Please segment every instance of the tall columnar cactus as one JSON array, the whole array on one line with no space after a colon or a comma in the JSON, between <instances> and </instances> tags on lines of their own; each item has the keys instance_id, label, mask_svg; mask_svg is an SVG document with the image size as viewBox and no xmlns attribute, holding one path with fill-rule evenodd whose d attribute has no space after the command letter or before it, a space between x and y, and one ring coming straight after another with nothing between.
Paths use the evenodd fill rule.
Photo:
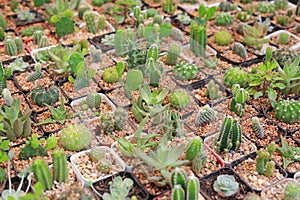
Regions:
<instances>
[{"instance_id":1,"label":"tall columnar cactus","mask_svg":"<svg viewBox=\"0 0 300 200\"><path fill-rule=\"evenodd\" d=\"M194 22L192 22L190 26L191 31L190 36L190 50L197 56L205 57L205 56L207 41L206 27L203 25L199 25Z\"/></svg>"},{"instance_id":2,"label":"tall columnar cactus","mask_svg":"<svg viewBox=\"0 0 300 200\"><path fill-rule=\"evenodd\" d=\"M53 181L52 178L51 173L47 164L43 159L36 159L35 161L34 159L32 166L34 175L37 181L41 182L45 190L49 190L51 189L53 185Z\"/></svg>"},{"instance_id":3,"label":"tall columnar cactus","mask_svg":"<svg viewBox=\"0 0 300 200\"><path fill-rule=\"evenodd\" d=\"M197 157L196 156L200 154L202 149L202 141L201 141L200 137L195 137L197 138L193 138L188 144L186 150L186 152L185 156L186 160L192 161L193 160Z\"/></svg>"},{"instance_id":4,"label":"tall columnar cactus","mask_svg":"<svg viewBox=\"0 0 300 200\"><path fill-rule=\"evenodd\" d=\"M97 33L97 27L95 21L95 13L94 15L93 11L88 11L84 14L83 18L86 23L86 24L88 31L89 32L95 34Z\"/></svg>"},{"instance_id":5,"label":"tall columnar cactus","mask_svg":"<svg viewBox=\"0 0 300 200\"><path fill-rule=\"evenodd\" d=\"M7 24L4 16L0 13L0 27L4 28L3 29L4 31L7 27Z\"/></svg>"},{"instance_id":6,"label":"tall columnar cactus","mask_svg":"<svg viewBox=\"0 0 300 200\"><path fill-rule=\"evenodd\" d=\"M103 113L101 116L100 121L100 125L102 128L105 134L106 133L112 133L114 130L114 122L113 115L110 113Z\"/></svg>"},{"instance_id":7,"label":"tall columnar cactus","mask_svg":"<svg viewBox=\"0 0 300 200\"><path fill-rule=\"evenodd\" d=\"M115 130L119 131L122 130L125 122L128 118L128 115L126 110L120 107L119 107L117 108L116 108L113 114L114 120L114 126Z\"/></svg>"},{"instance_id":8,"label":"tall columnar cactus","mask_svg":"<svg viewBox=\"0 0 300 200\"><path fill-rule=\"evenodd\" d=\"M199 179L194 176L192 176L187 180L186 189L186 199L188 200L193 199L197 200L199 195L200 186Z\"/></svg>"},{"instance_id":9,"label":"tall columnar cactus","mask_svg":"<svg viewBox=\"0 0 300 200\"><path fill-rule=\"evenodd\" d=\"M215 100L221 97L221 95L219 91L219 85L217 84L212 80L210 80L207 86L206 96L208 96L210 100Z\"/></svg>"},{"instance_id":10,"label":"tall columnar cactus","mask_svg":"<svg viewBox=\"0 0 300 200\"><path fill-rule=\"evenodd\" d=\"M262 126L259 121L259 118L257 117L253 117L252 120L252 127L253 131L255 134L257 138L262 139L264 138L264 130Z\"/></svg>"},{"instance_id":11,"label":"tall columnar cactus","mask_svg":"<svg viewBox=\"0 0 300 200\"><path fill-rule=\"evenodd\" d=\"M286 100L281 100L276 104L275 109L276 118L281 121L286 123L291 124L298 122L300 119L300 102L293 99L284 99Z\"/></svg>"},{"instance_id":12,"label":"tall columnar cactus","mask_svg":"<svg viewBox=\"0 0 300 200\"><path fill-rule=\"evenodd\" d=\"M184 169L180 168L176 167L178 168L176 168L172 171L170 179L171 185L172 187L176 187L174 186L179 185L184 189L186 188L186 184L188 179L186 172Z\"/></svg>"},{"instance_id":13,"label":"tall columnar cactus","mask_svg":"<svg viewBox=\"0 0 300 200\"><path fill-rule=\"evenodd\" d=\"M66 153L61 149L55 149L52 154L52 158L54 173L54 180L58 181L60 183L66 183L67 178L68 174L67 160Z\"/></svg>"},{"instance_id":14,"label":"tall columnar cactus","mask_svg":"<svg viewBox=\"0 0 300 200\"><path fill-rule=\"evenodd\" d=\"M232 51L237 54L244 59L247 59L248 55L247 56L247 52L243 44L239 43L240 42L235 42L233 46Z\"/></svg>"},{"instance_id":15,"label":"tall columnar cactus","mask_svg":"<svg viewBox=\"0 0 300 200\"><path fill-rule=\"evenodd\" d=\"M169 47L166 59L166 64L171 65L175 65L177 62L177 60L181 50L180 46L176 45L178 44L172 43Z\"/></svg>"},{"instance_id":16,"label":"tall columnar cactus","mask_svg":"<svg viewBox=\"0 0 300 200\"><path fill-rule=\"evenodd\" d=\"M115 34L115 49L117 56L121 57L125 55L126 51L126 34L124 29L118 29Z\"/></svg>"},{"instance_id":17,"label":"tall columnar cactus","mask_svg":"<svg viewBox=\"0 0 300 200\"><path fill-rule=\"evenodd\" d=\"M154 60L154 58L148 58L146 62L146 71L150 79L150 85L154 87L158 87L163 75L164 69L164 64L160 61Z\"/></svg>"},{"instance_id":18,"label":"tall columnar cactus","mask_svg":"<svg viewBox=\"0 0 300 200\"><path fill-rule=\"evenodd\" d=\"M61 133L60 140L62 144L63 147L67 150L74 151L78 151L88 147L90 145L91 141L91 134L88 128L81 124L73 124L75 125L71 125L66 128L63 129Z\"/></svg>"},{"instance_id":19,"label":"tall columnar cactus","mask_svg":"<svg viewBox=\"0 0 300 200\"><path fill-rule=\"evenodd\" d=\"M242 88L237 84L236 84L232 86L233 97L231 101L230 108L230 110L235 112L238 116L243 116L245 111L244 109L246 104L246 102L249 98L249 93L243 88Z\"/></svg>"},{"instance_id":20,"label":"tall columnar cactus","mask_svg":"<svg viewBox=\"0 0 300 200\"><path fill-rule=\"evenodd\" d=\"M16 45L18 54L20 54L24 52L24 47L23 42L21 38L22 37L15 37L14 41Z\"/></svg>"},{"instance_id":21,"label":"tall columnar cactus","mask_svg":"<svg viewBox=\"0 0 300 200\"><path fill-rule=\"evenodd\" d=\"M31 94L31 98L33 102L34 102L39 106L44 106L44 104L52 105L52 104L56 103L59 99L59 90L56 86L52 86L47 89L47 88L42 89L44 88L42 86L38 85L32 90Z\"/></svg>"},{"instance_id":22,"label":"tall columnar cactus","mask_svg":"<svg viewBox=\"0 0 300 200\"><path fill-rule=\"evenodd\" d=\"M34 44L39 45L40 41L42 37L43 35L44 37L44 31L40 30L36 30L33 35L33 40Z\"/></svg>"},{"instance_id":23,"label":"tall columnar cactus","mask_svg":"<svg viewBox=\"0 0 300 200\"><path fill-rule=\"evenodd\" d=\"M41 37L39 43L38 42L38 47L41 48L49 46L49 42L48 37L44 35L44 36Z\"/></svg>"},{"instance_id":24,"label":"tall columnar cactus","mask_svg":"<svg viewBox=\"0 0 300 200\"><path fill-rule=\"evenodd\" d=\"M89 93L86 98L86 102L89 107L92 108L98 108L101 103L101 98L100 94L96 92L91 92L93 93Z\"/></svg>"},{"instance_id":25,"label":"tall columnar cactus","mask_svg":"<svg viewBox=\"0 0 300 200\"><path fill-rule=\"evenodd\" d=\"M197 68L194 64L188 63L184 61L182 61L182 62L176 65L174 69L174 75L176 79L181 80L189 80L193 79L197 76L199 72Z\"/></svg>"},{"instance_id":26,"label":"tall columnar cactus","mask_svg":"<svg viewBox=\"0 0 300 200\"><path fill-rule=\"evenodd\" d=\"M216 111L208 105L205 106L199 110L197 115L195 119L195 125L198 126L202 126L215 120L216 120Z\"/></svg>"},{"instance_id":27,"label":"tall columnar cactus","mask_svg":"<svg viewBox=\"0 0 300 200\"><path fill-rule=\"evenodd\" d=\"M4 44L6 53L10 56L14 56L18 54L18 50L15 42L11 37L6 37Z\"/></svg>"},{"instance_id":28,"label":"tall columnar cactus","mask_svg":"<svg viewBox=\"0 0 300 200\"><path fill-rule=\"evenodd\" d=\"M247 71L241 68L237 67L233 67L225 72L224 77L224 83L227 87L231 87L235 84L239 84L241 86L239 87L246 88L248 86L249 82L249 75Z\"/></svg>"},{"instance_id":29,"label":"tall columnar cactus","mask_svg":"<svg viewBox=\"0 0 300 200\"><path fill-rule=\"evenodd\" d=\"M201 155L199 155L195 158L193 159L191 169L192 167L192 171L195 173L193 174L197 174L201 173L202 166L206 163L207 159L207 156L205 155L199 154Z\"/></svg>"},{"instance_id":30,"label":"tall columnar cactus","mask_svg":"<svg viewBox=\"0 0 300 200\"><path fill-rule=\"evenodd\" d=\"M227 116L224 120L222 124L222 125L218 139L215 145L215 148L218 152L223 153L229 152L230 150L237 151L239 148L241 144L242 140L242 132L241 127L238 121L238 119L234 119L230 116Z\"/></svg>"},{"instance_id":31,"label":"tall columnar cactus","mask_svg":"<svg viewBox=\"0 0 300 200\"><path fill-rule=\"evenodd\" d=\"M185 190L179 185L175 185L172 191L172 200L185 200Z\"/></svg>"}]
</instances>

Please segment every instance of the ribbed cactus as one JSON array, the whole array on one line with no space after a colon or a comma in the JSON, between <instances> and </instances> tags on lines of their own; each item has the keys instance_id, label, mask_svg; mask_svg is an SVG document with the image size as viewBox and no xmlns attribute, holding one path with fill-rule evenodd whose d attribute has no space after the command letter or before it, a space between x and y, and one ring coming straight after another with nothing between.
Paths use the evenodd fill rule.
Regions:
<instances>
[{"instance_id":1,"label":"ribbed cactus","mask_svg":"<svg viewBox=\"0 0 300 200\"><path fill-rule=\"evenodd\" d=\"M67 158L66 153L61 149L55 149L52 154L52 158L54 173L54 180L58 181L60 183L66 183L66 182L68 175Z\"/></svg>"},{"instance_id":2,"label":"ribbed cactus","mask_svg":"<svg viewBox=\"0 0 300 200\"><path fill-rule=\"evenodd\" d=\"M45 77L43 73L41 72L42 66L40 63L36 63L35 66L35 71L33 73L29 74L26 80L27 82L31 82Z\"/></svg>"},{"instance_id":3,"label":"ribbed cactus","mask_svg":"<svg viewBox=\"0 0 300 200\"><path fill-rule=\"evenodd\" d=\"M98 18L97 26L98 30L104 30L106 26L106 19L104 15L100 15Z\"/></svg>"},{"instance_id":4,"label":"ribbed cactus","mask_svg":"<svg viewBox=\"0 0 300 200\"><path fill-rule=\"evenodd\" d=\"M101 160L105 158L105 152L101 146L96 146L94 147L93 147L89 153L90 158L95 162L99 162L97 161Z\"/></svg>"},{"instance_id":5,"label":"ribbed cactus","mask_svg":"<svg viewBox=\"0 0 300 200\"><path fill-rule=\"evenodd\" d=\"M39 42L38 47L41 48L49 46L49 42L48 37L44 35L44 36L41 37Z\"/></svg>"},{"instance_id":6,"label":"ribbed cactus","mask_svg":"<svg viewBox=\"0 0 300 200\"><path fill-rule=\"evenodd\" d=\"M97 169L102 173L109 173L112 167L112 163L109 159L105 158L103 159L98 161L97 165Z\"/></svg>"},{"instance_id":7,"label":"ribbed cactus","mask_svg":"<svg viewBox=\"0 0 300 200\"><path fill-rule=\"evenodd\" d=\"M283 200L294 200L299 199L300 195L300 191L299 182L293 181L290 182L285 185L284 194Z\"/></svg>"},{"instance_id":8,"label":"ribbed cactus","mask_svg":"<svg viewBox=\"0 0 300 200\"><path fill-rule=\"evenodd\" d=\"M24 47L23 42L21 37L15 37L14 41L16 45L18 54L20 54L24 52Z\"/></svg>"},{"instance_id":9,"label":"ribbed cactus","mask_svg":"<svg viewBox=\"0 0 300 200\"><path fill-rule=\"evenodd\" d=\"M247 71L241 68L237 67L233 67L231 68L225 72L224 77L224 83L227 87L231 87L235 84L239 84L241 86L239 87L246 88L248 86L249 82L249 75Z\"/></svg>"},{"instance_id":10,"label":"ribbed cactus","mask_svg":"<svg viewBox=\"0 0 300 200\"><path fill-rule=\"evenodd\" d=\"M37 159L33 161L32 167L34 175L37 181L41 182L45 190L49 190L52 189L53 183L53 182L52 178L51 173L47 164L43 159Z\"/></svg>"},{"instance_id":11,"label":"ribbed cactus","mask_svg":"<svg viewBox=\"0 0 300 200\"><path fill-rule=\"evenodd\" d=\"M91 92L93 93L89 93L86 98L86 102L89 107L92 108L98 108L101 103L101 98L100 94L99 94L96 92Z\"/></svg>"},{"instance_id":12,"label":"ribbed cactus","mask_svg":"<svg viewBox=\"0 0 300 200\"><path fill-rule=\"evenodd\" d=\"M31 93L31 97L32 101L36 103L39 106L44 106L44 104L52 105L52 104L56 103L59 99L59 89L55 86L51 86L48 88L43 88L42 86L38 85L33 89Z\"/></svg>"},{"instance_id":13,"label":"ribbed cactus","mask_svg":"<svg viewBox=\"0 0 300 200\"><path fill-rule=\"evenodd\" d=\"M124 56L126 52L127 48L126 50L126 34L124 29L118 29L115 34L115 51L117 56L120 57Z\"/></svg>"},{"instance_id":14,"label":"ribbed cactus","mask_svg":"<svg viewBox=\"0 0 300 200\"><path fill-rule=\"evenodd\" d=\"M214 82L213 80L210 80L207 86L206 96L207 96L210 98L208 99L215 100L221 97L221 95L219 91L219 85Z\"/></svg>"},{"instance_id":15,"label":"ribbed cactus","mask_svg":"<svg viewBox=\"0 0 300 200\"><path fill-rule=\"evenodd\" d=\"M108 67L110 68L106 68L103 73L102 78L104 82L109 83L115 83L119 81L119 78L118 73L116 69L116 67Z\"/></svg>"},{"instance_id":16,"label":"ribbed cactus","mask_svg":"<svg viewBox=\"0 0 300 200\"><path fill-rule=\"evenodd\" d=\"M86 11L84 14L83 18L86 23L86 24L88 31L89 32L95 34L97 33L97 27L95 21L95 13L94 15L93 11Z\"/></svg>"},{"instance_id":17,"label":"ribbed cactus","mask_svg":"<svg viewBox=\"0 0 300 200\"><path fill-rule=\"evenodd\" d=\"M230 105L230 110L235 112L238 116L243 116L245 111L244 109L246 105L246 102L249 98L249 93L243 88L241 88L239 84L235 84L232 86L232 90L233 96Z\"/></svg>"},{"instance_id":18,"label":"ribbed cactus","mask_svg":"<svg viewBox=\"0 0 300 200\"><path fill-rule=\"evenodd\" d=\"M273 170L275 166L275 163L273 161L269 161L268 163L267 161L266 167L266 171L265 169L264 176L266 176L268 178L270 178L272 176Z\"/></svg>"},{"instance_id":19,"label":"ribbed cactus","mask_svg":"<svg viewBox=\"0 0 300 200\"><path fill-rule=\"evenodd\" d=\"M175 185L173 189L172 190L172 200L185 200L185 192L183 188L182 189L181 185Z\"/></svg>"},{"instance_id":20,"label":"ribbed cactus","mask_svg":"<svg viewBox=\"0 0 300 200\"><path fill-rule=\"evenodd\" d=\"M298 122L300 118L300 102L293 99L283 99L285 100L280 100L280 101L276 103L276 105L274 109L275 110L276 118L281 121L286 123L291 124Z\"/></svg>"},{"instance_id":21,"label":"ribbed cactus","mask_svg":"<svg viewBox=\"0 0 300 200\"><path fill-rule=\"evenodd\" d=\"M158 47L156 44L152 44L149 48L147 52L147 59L153 58L155 61L158 59L159 52Z\"/></svg>"},{"instance_id":22,"label":"ribbed cactus","mask_svg":"<svg viewBox=\"0 0 300 200\"><path fill-rule=\"evenodd\" d=\"M110 113L103 113L100 118L100 125L102 128L105 134L106 133L112 133L114 130L114 122L113 115Z\"/></svg>"},{"instance_id":23,"label":"ribbed cactus","mask_svg":"<svg viewBox=\"0 0 300 200\"><path fill-rule=\"evenodd\" d=\"M242 140L242 132L241 127L238 121L238 119L234 119L230 116L227 116L224 120L222 124L222 125L218 139L215 145L215 148L218 152L223 153L229 152L230 150L237 151L239 148L241 144Z\"/></svg>"},{"instance_id":24,"label":"ribbed cactus","mask_svg":"<svg viewBox=\"0 0 300 200\"><path fill-rule=\"evenodd\" d=\"M5 105L10 106L12 105L13 99L11 95L11 92L6 88L5 87L2 91L2 96L4 100L5 104Z\"/></svg>"},{"instance_id":25,"label":"ribbed cactus","mask_svg":"<svg viewBox=\"0 0 300 200\"><path fill-rule=\"evenodd\" d=\"M189 80L193 79L197 76L199 72L197 68L194 64L188 63L184 61L182 61L182 62L176 65L174 69L174 75L176 79L181 80Z\"/></svg>"},{"instance_id":26,"label":"ribbed cactus","mask_svg":"<svg viewBox=\"0 0 300 200\"><path fill-rule=\"evenodd\" d=\"M191 161L197 157L200 153L202 149L202 142L200 138L201 137L195 137L197 138L193 138L188 144L186 148L186 150L185 159Z\"/></svg>"},{"instance_id":27,"label":"ribbed cactus","mask_svg":"<svg viewBox=\"0 0 300 200\"><path fill-rule=\"evenodd\" d=\"M232 51L237 54L244 59L247 59L248 55L247 56L247 52L243 44L239 43L240 42L235 42L233 46Z\"/></svg>"},{"instance_id":28,"label":"ribbed cactus","mask_svg":"<svg viewBox=\"0 0 300 200\"><path fill-rule=\"evenodd\" d=\"M155 61L154 58L148 58L146 62L146 71L150 79L150 85L154 87L158 87L161 80L163 76L164 69L164 65L163 62L159 61Z\"/></svg>"},{"instance_id":29,"label":"ribbed cactus","mask_svg":"<svg viewBox=\"0 0 300 200\"><path fill-rule=\"evenodd\" d=\"M60 140L63 147L67 150L74 151L78 151L88 147L91 143L91 134L88 128L81 124L73 124L75 125L71 125L61 131Z\"/></svg>"},{"instance_id":30,"label":"ribbed cactus","mask_svg":"<svg viewBox=\"0 0 300 200\"><path fill-rule=\"evenodd\" d=\"M218 26L228 26L232 24L234 20L230 13L228 12L221 12L217 13L217 14L215 18L215 24Z\"/></svg>"},{"instance_id":31,"label":"ribbed cactus","mask_svg":"<svg viewBox=\"0 0 300 200\"><path fill-rule=\"evenodd\" d=\"M196 56L205 57L205 56L207 41L206 27L203 25L198 25L197 23L193 22L192 22L190 26L191 31L190 34L190 49Z\"/></svg>"},{"instance_id":32,"label":"ribbed cactus","mask_svg":"<svg viewBox=\"0 0 300 200\"><path fill-rule=\"evenodd\" d=\"M198 155L197 157L193 159L191 169L192 167L192 171L196 174L199 174L201 171L202 167L206 162L207 156Z\"/></svg>"},{"instance_id":33,"label":"ribbed cactus","mask_svg":"<svg viewBox=\"0 0 300 200\"><path fill-rule=\"evenodd\" d=\"M4 28L3 29L4 31L7 27L7 24L4 16L0 13L0 27Z\"/></svg>"},{"instance_id":34,"label":"ribbed cactus","mask_svg":"<svg viewBox=\"0 0 300 200\"><path fill-rule=\"evenodd\" d=\"M202 126L215 120L216 120L216 111L208 105L205 106L199 110L197 115L195 119L195 122L196 126Z\"/></svg>"},{"instance_id":35,"label":"ribbed cactus","mask_svg":"<svg viewBox=\"0 0 300 200\"><path fill-rule=\"evenodd\" d=\"M2 27L0 27L0 41L3 41L5 38L5 33Z\"/></svg>"},{"instance_id":36,"label":"ribbed cactus","mask_svg":"<svg viewBox=\"0 0 300 200\"><path fill-rule=\"evenodd\" d=\"M166 64L171 65L175 65L177 62L177 60L181 50L180 46L176 45L178 44L173 43L169 46L166 59Z\"/></svg>"},{"instance_id":37,"label":"ribbed cactus","mask_svg":"<svg viewBox=\"0 0 300 200\"><path fill-rule=\"evenodd\" d=\"M113 114L114 120L114 126L115 130L119 131L123 129L124 123L128 118L128 115L126 110L120 107L119 107L117 108L116 108Z\"/></svg>"},{"instance_id":38,"label":"ribbed cactus","mask_svg":"<svg viewBox=\"0 0 300 200\"><path fill-rule=\"evenodd\" d=\"M264 130L262 126L259 121L259 118L257 117L253 117L252 120L252 127L253 131L255 134L259 139L263 139L264 137Z\"/></svg>"},{"instance_id":39,"label":"ribbed cactus","mask_svg":"<svg viewBox=\"0 0 300 200\"><path fill-rule=\"evenodd\" d=\"M166 1L163 5L162 7L163 11L164 12L169 14L173 14L177 8L177 5L175 4L173 4L173 0L166 0Z\"/></svg>"},{"instance_id":40,"label":"ribbed cactus","mask_svg":"<svg viewBox=\"0 0 300 200\"><path fill-rule=\"evenodd\" d=\"M6 53L10 56L14 56L18 54L18 50L15 42L11 37L6 37L4 44Z\"/></svg>"},{"instance_id":41,"label":"ribbed cactus","mask_svg":"<svg viewBox=\"0 0 300 200\"><path fill-rule=\"evenodd\" d=\"M188 179L187 176L186 171L184 169L176 167L172 172L171 175L170 179L171 185L173 188L177 185L179 185L184 189L186 188L186 184Z\"/></svg>"},{"instance_id":42,"label":"ribbed cactus","mask_svg":"<svg viewBox=\"0 0 300 200\"><path fill-rule=\"evenodd\" d=\"M41 41L42 36L44 36L44 31L40 30L36 30L33 35L33 40L34 44L39 45L40 43L40 39Z\"/></svg>"},{"instance_id":43,"label":"ribbed cactus","mask_svg":"<svg viewBox=\"0 0 300 200\"><path fill-rule=\"evenodd\" d=\"M189 200L193 200L191 199L198 200L199 193L200 187L199 179L194 176L190 176L188 180L186 186L186 199Z\"/></svg>"},{"instance_id":44,"label":"ribbed cactus","mask_svg":"<svg viewBox=\"0 0 300 200\"><path fill-rule=\"evenodd\" d=\"M265 170L265 168L271 157L270 153L267 151L263 149L261 149L257 151L256 164L256 171L260 174L264 174Z\"/></svg>"},{"instance_id":45,"label":"ribbed cactus","mask_svg":"<svg viewBox=\"0 0 300 200\"><path fill-rule=\"evenodd\" d=\"M169 100L171 105L177 109L182 110L187 109L190 105L191 101L190 96L188 93L183 90L177 90L172 93Z\"/></svg>"}]
</instances>

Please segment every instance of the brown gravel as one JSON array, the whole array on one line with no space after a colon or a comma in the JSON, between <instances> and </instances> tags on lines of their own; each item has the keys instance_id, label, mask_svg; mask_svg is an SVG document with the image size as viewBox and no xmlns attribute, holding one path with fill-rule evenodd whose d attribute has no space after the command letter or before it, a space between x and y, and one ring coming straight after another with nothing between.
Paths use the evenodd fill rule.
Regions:
<instances>
[{"instance_id":1,"label":"brown gravel","mask_svg":"<svg viewBox=\"0 0 300 200\"><path fill-rule=\"evenodd\" d=\"M64 83L61 87L65 92L68 97L72 99L75 99L84 96L88 94L92 91L100 91L101 88L98 86L97 85L93 80L89 80L89 86L82 89L78 91L74 91L74 84L70 82L68 82Z\"/></svg>"},{"instance_id":2,"label":"brown gravel","mask_svg":"<svg viewBox=\"0 0 300 200\"><path fill-rule=\"evenodd\" d=\"M296 130L300 128L300 120L297 122L292 124L288 124L280 121L278 120L277 119L274 111L269 111L271 112L267 112L267 116L271 118L270 119L274 121L280 126L284 129L287 130Z\"/></svg>"}]
</instances>

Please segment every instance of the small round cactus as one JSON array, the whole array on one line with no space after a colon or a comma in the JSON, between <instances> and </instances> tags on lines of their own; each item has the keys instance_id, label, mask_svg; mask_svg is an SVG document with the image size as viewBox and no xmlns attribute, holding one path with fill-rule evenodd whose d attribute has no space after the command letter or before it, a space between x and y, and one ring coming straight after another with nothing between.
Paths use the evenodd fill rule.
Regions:
<instances>
[{"instance_id":1,"label":"small round cactus","mask_svg":"<svg viewBox=\"0 0 300 200\"><path fill-rule=\"evenodd\" d=\"M191 99L190 101L190 96L187 92L180 90L173 92L170 97L170 101L171 105L177 109L183 110L189 107L190 105Z\"/></svg>"},{"instance_id":2,"label":"small round cactus","mask_svg":"<svg viewBox=\"0 0 300 200\"><path fill-rule=\"evenodd\" d=\"M106 133L110 133L114 131L114 122L113 115L110 113L105 113L101 115L100 121L100 125L102 128L105 134Z\"/></svg>"},{"instance_id":3,"label":"small round cactus","mask_svg":"<svg viewBox=\"0 0 300 200\"><path fill-rule=\"evenodd\" d=\"M230 13L228 12L221 12L217 13L217 14L215 18L215 24L218 26L228 26L232 24L234 20Z\"/></svg>"},{"instance_id":4,"label":"small round cactus","mask_svg":"<svg viewBox=\"0 0 300 200\"><path fill-rule=\"evenodd\" d=\"M216 44L220 46L225 46L230 45L228 44L232 41L232 37L230 33L231 32L229 32L225 30L219 30L221 31L217 31L214 36Z\"/></svg>"},{"instance_id":5,"label":"small round cactus","mask_svg":"<svg viewBox=\"0 0 300 200\"><path fill-rule=\"evenodd\" d=\"M190 80L195 78L199 72L197 68L192 64L190 64L188 63L184 61L175 66L174 71L175 78L179 80Z\"/></svg>"},{"instance_id":6,"label":"small round cactus","mask_svg":"<svg viewBox=\"0 0 300 200\"><path fill-rule=\"evenodd\" d=\"M197 115L195 121L196 126L202 126L215 120L216 120L216 111L208 105L205 106L199 110Z\"/></svg>"},{"instance_id":7,"label":"small round cactus","mask_svg":"<svg viewBox=\"0 0 300 200\"><path fill-rule=\"evenodd\" d=\"M116 69L116 67L108 67L110 68L106 68L103 73L102 77L103 81L105 81L107 83L115 83L119 81L119 78L118 73Z\"/></svg>"},{"instance_id":8,"label":"small round cactus","mask_svg":"<svg viewBox=\"0 0 300 200\"><path fill-rule=\"evenodd\" d=\"M119 131L123 129L124 122L128 119L128 115L126 110L120 107L116 109L113 114L114 120L114 126L115 130Z\"/></svg>"},{"instance_id":9,"label":"small round cactus","mask_svg":"<svg viewBox=\"0 0 300 200\"><path fill-rule=\"evenodd\" d=\"M243 69L242 69L238 67L233 67L225 72L224 77L224 83L226 86L231 87L235 84L239 84L241 86L239 87L246 88L248 85L249 81L249 77L248 72Z\"/></svg>"},{"instance_id":10,"label":"small round cactus","mask_svg":"<svg viewBox=\"0 0 300 200\"><path fill-rule=\"evenodd\" d=\"M81 124L73 124L75 125L71 125L66 128L63 129L60 136L60 140L64 148L71 151L79 151L83 149L88 147L91 143L91 134L88 128Z\"/></svg>"},{"instance_id":11,"label":"small round cactus","mask_svg":"<svg viewBox=\"0 0 300 200\"><path fill-rule=\"evenodd\" d=\"M90 158L95 162L96 162L105 158L105 153L102 147L100 146L95 146L97 147L93 147L89 153Z\"/></svg>"},{"instance_id":12,"label":"small round cactus","mask_svg":"<svg viewBox=\"0 0 300 200\"><path fill-rule=\"evenodd\" d=\"M100 94L97 93L97 92L93 92L89 94L88 94L86 98L86 102L89 107L91 108L95 108L99 107L99 106L101 103L101 98Z\"/></svg>"},{"instance_id":13,"label":"small round cactus","mask_svg":"<svg viewBox=\"0 0 300 200\"><path fill-rule=\"evenodd\" d=\"M108 159L104 158L104 159L99 160L97 164L97 166L98 170L102 173L109 173L111 169L112 165L112 162Z\"/></svg>"},{"instance_id":14,"label":"small round cactus","mask_svg":"<svg viewBox=\"0 0 300 200\"><path fill-rule=\"evenodd\" d=\"M291 124L298 122L300 118L300 102L297 101L293 99L284 99L286 100L281 100L276 104L275 109L276 118L281 121L286 123Z\"/></svg>"},{"instance_id":15,"label":"small round cactus","mask_svg":"<svg viewBox=\"0 0 300 200\"><path fill-rule=\"evenodd\" d=\"M56 103L59 99L59 89L55 86L51 86L48 88L43 88L42 86L38 85L33 89L31 93L31 97L32 101L36 103L39 106L44 106L44 104L52 105L52 104Z\"/></svg>"}]
</instances>

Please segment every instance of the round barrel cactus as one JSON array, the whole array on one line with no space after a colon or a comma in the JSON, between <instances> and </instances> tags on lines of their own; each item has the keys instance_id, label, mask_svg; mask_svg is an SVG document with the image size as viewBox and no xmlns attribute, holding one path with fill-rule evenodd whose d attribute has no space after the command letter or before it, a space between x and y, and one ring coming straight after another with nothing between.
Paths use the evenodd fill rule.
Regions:
<instances>
[{"instance_id":1,"label":"round barrel cactus","mask_svg":"<svg viewBox=\"0 0 300 200\"><path fill-rule=\"evenodd\" d=\"M59 99L59 89L55 86L51 86L47 89L48 88L43 88L42 86L38 85L32 90L31 97L33 102L34 102L39 106L44 106L44 104L52 105L52 104L56 103Z\"/></svg>"},{"instance_id":2,"label":"round barrel cactus","mask_svg":"<svg viewBox=\"0 0 300 200\"><path fill-rule=\"evenodd\" d=\"M300 102L293 99L283 99L285 100L281 100L276 104L275 109L276 118L281 121L286 123L291 124L298 122L300 118Z\"/></svg>"}]
</instances>

